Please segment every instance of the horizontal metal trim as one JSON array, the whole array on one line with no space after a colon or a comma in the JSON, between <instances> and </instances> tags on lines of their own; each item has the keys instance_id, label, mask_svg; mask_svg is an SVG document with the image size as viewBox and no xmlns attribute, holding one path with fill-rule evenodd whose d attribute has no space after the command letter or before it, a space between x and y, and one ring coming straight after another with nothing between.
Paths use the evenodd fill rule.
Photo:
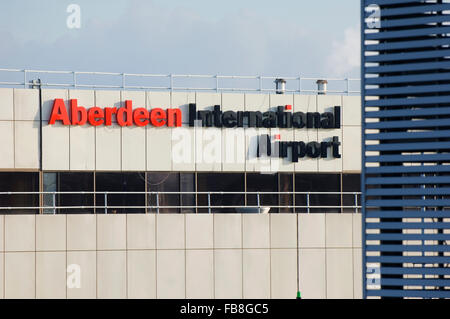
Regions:
<instances>
[{"instance_id":1,"label":"horizontal metal trim","mask_svg":"<svg viewBox=\"0 0 450 319\"><path fill-rule=\"evenodd\" d=\"M447 10L450 10L450 4L430 4L424 5L424 3L420 4L422 5L415 6L411 6L399 8L390 8L382 9L381 8L380 13L382 17L388 17L401 15L405 15L421 13L425 13L437 11L436 12Z\"/></svg>"},{"instance_id":2,"label":"horizontal metal trim","mask_svg":"<svg viewBox=\"0 0 450 319\"><path fill-rule=\"evenodd\" d=\"M424 264L445 263L449 263L449 256L366 256L366 262L383 263L411 263Z\"/></svg>"},{"instance_id":3,"label":"horizontal metal trim","mask_svg":"<svg viewBox=\"0 0 450 319\"><path fill-rule=\"evenodd\" d=\"M368 96L378 96L395 95L414 94L414 95L418 94L427 93L446 92L450 92L450 85L446 84L439 85L438 83L433 85L413 85L394 87L387 88L371 89L366 89L365 91Z\"/></svg>"},{"instance_id":4,"label":"horizontal metal trim","mask_svg":"<svg viewBox=\"0 0 450 319\"><path fill-rule=\"evenodd\" d=\"M441 50L422 51L418 52L396 53L391 53L381 54L377 55L365 56L365 62L374 62L397 61L422 59L442 57L450 56L450 50L441 49Z\"/></svg>"},{"instance_id":5,"label":"horizontal metal trim","mask_svg":"<svg viewBox=\"0 0 450 319\"><path fill-rule=\"evenodd\" d=\"M376 290L366 289L366 296L393 297L412 297L435 298L450 298L450 291L428 290L417 290L407 289L403 290L383 289Z\"/></svg>"},{"instance_id":6,"label":"horizontal metal trim","mask_svg":"<svg viewBox=\"0 0 450 319\"><path fill-rule=\"evenodd\" d=\"M367 252L368 251L381 252L446 252L450 251L450 245L372 245L366 244L365 248ZM450 275L450 268L449 273Z\"/></svg>"},{"instance_id":7,"label":"horizontal metal trim","mask_svg":"<svg viewBox=\"0 0 450 319\"><path fill-rule=\"evenodd\" d=\"M444 222L366 222L365 225L366 229L422 229L450 229L450 223ZM446 246L449 247L450 251L450 246ZM450 263L450 257L449 260Z\"/></svg>"},{"instance_id":8,"label":"horizontal metal trim","mask_svg":"<svg viewBox=\"0 0 450 319\"><path fill-rule=\"evenodd\" d=\"M419 151L430 150L437 150L450 149L450 142L430 142L418 143L415 142L411 143L400 143L384 144L370 145L366 145L366 150L369 151L410 151L415 150Z\"/></svg>"},{"instance_id":9,"label":"horizontal metal trim","mask_svg":"<svg viewBox=\"0 0 450 319\"><path fill-rule=\"evenodd\" d=\"M432 104L443 103L450 104L450 96L435 96L431 97L425 97L403 98L396 98L376 100L367 100L364 102L365 106L402 106L406 105L413 106L411 105ZM366 97L371 95L364 93ZM447 93L446 91L442 93Z\"/></svg>"},{"instance_id":10,"label":"horizontal metal trim","mask_svg":"<svg viewBox=\"0 0 450 319\"><path fill-rule=\"evenodd\" d=\"M427 278L423 279L407 278L381 278L380 283L381 285L385 285L390 286L388 285L399 286L424 286L445 287L450 287L450 280L448 279L433 279ZM449 294L450 296L450 292L449 290Z\"/></svg>"},{"instance_id":11,"label":"horizontal metal trim","mask_svg":"<svg viewBox=\"0 0 450 319\"><path fill-rule=\"evenodd\" d=\"M382 274L413 274L426 275L430 274L430 275L434 274L439 275L450 275L450 268L425 267L382 267L378 268Z\"/></svg>"},{"instance_id":12,"label":"horizontal metal trim","mask_svg":"<svg viewBox=\"0 0 450 319\"><path fill-rule=\"evenodd\" d=\"M413 109L407 108L409 109L391 110L375 111L365 112L364 117L367 118L381 118L404 117L428 116L439 115L450 115L450 107L438 107L436 108L432 107L427 108Z\"/></svg>"},{"instance_id":13,"label":"horizontal metal trim","mask_svg":"<svg viewBox=\"0 0 450 319\"><path fill-rule=\"evenodd\" d=\"M395 140L400 139L409 140L413 141L417 139L443 138L450 137L450 130L435 130L437 131L415 132L399 132L377 133L370 133L364 134L366 140Z\"/></svg>"},{"instance_id":14,"label":"horizontal metal trim","mask_svg":"<svg viewBox=\"0 0 450 319\"><path fill-rule=\"evenodd\" d=\"M366 74L391 73L396 72L418 71L425 70L437 70L450 68L450 62L442 61L438 62L432 62L410 63L398 64L394 65L382 66L364 66L364 70Z\"/></svg>"},{"instance_id":15,"label":"horizontal metal trim","mask_svg":"<svg viewBox=\"0 0 450 319\"><path fill-rule=\"evenodd\" d=\"M424 154L422 155L391 155L369 156L365 156L365 161L368 162L429 162L442 161L446 161L450 160L450 154Z\"/></svg>"},{"instance_id":16,"label":"horizontal metal trim","mask_svg":"<svg viewBox=\"0 0 450 319\"><path fill-rule=\"evenodd\" d=\"M402 177L370 177L366 179L366 185L387 185L402 184L400 185L409 184L420 184L418 185L427 184L450 184L450 176L425 176L413 177L406 176Z\"/></svg>"},{"instance_id":17,"label":"horizontal metal trim","mask_svg":"<svg viewBox=\"0 0 450 319\"><path fill-rule=\"evenodd\" d=\"M399 31L389 31L374 33L365 33L364 37L367 40L379 40L392 39L408 37L415 37L427 35L434 35L450 33L450 27L434 27L432 26L428 28L415 29L411 29Z\"/></svg>"},{"instance_id":18,"label":"horizontal metal trim","mask_svg":"<svg viewBox=\"0 0 450 319\"><path fill-rule=\"evenodd\" d=\"M415 200L401 199L399 200L388 199L384 200L366 200L366 207L412 207L410 206L417 207L434 207L443 206L447 207L450 206L450 199L446 200L446 199L439 200L441 199L432 200L424 199Z\"/></svg>"},{"instance_id":19,"label":"horizontal metal trim","mask_svg":"<svg viewBox=\"0 0 450 319\"><path fill-rule=\"evenodd\" d=\"M433 187L424 188L420 187L412 187L410 188L381 188L373 189L371 188L366 190L366 196L409 196L418 195L422 196L437 195L450 195L450 187L435 188ZM450 211L449 216L450 218Z\"/></svg>"},{"instance_id":20,"label":"horizontal metal trim","mask_svg":"<svg viewBox=\"0 0 450 319\"><path fill-rule=\"evenodd\" d=\"M397 210L392 211L386 210L381 211L377 210L366 210L364 214L365 218L417 218L450 218L450 210L425 210L427 211L419 210Z\"/></svg>"},{"instance_id":21,"label":"horizontal metal trim","mask_svg":"<svg viewBox=\"0 0 450 319\"><path fill-rule=\"evenodd\" d=\"M450 16L446 15L431 15L427 17L403 18L405 19L395 19L381 20L380 23L380 27L383 28L388 28L404 26L423 25L427 24L440 23L450 21Z\"/></svg>"},{"instance_id":22,"label":"horizontal metal trim","mask_svg":"<svg viewBox=\"0 0 450 319\"><path fill-rule=\"evenodd\" d=\"M366 234L365 236L366 240L391 240L395 241L410 240L450 240L450 234L395 234L388 234L384 233L382 234Z\"/></svg>"},{"instance_id":23,"label":"horizontal metal trim","mask_svg":"<svg viewBox=\"0 0 450 319\"><path fill-rule=\"evenodd\" d=\"M372 4L383 5L393 5L405 3L423 3L423 0L365 0L365 5L367 6Z\"/></svg>"},{"instance_id":24,"label":"horizontal metal trim","mask_svg":"<svg viewBox=\"0 0 450 319\"><path fill-rule=\"evenodd\" d=\"M392 121L388 121L369 123L365 123L365 127L368 129L378 129L385 128L389 129L392 128L410 128L443 127L450 127L450 119L427 119L425 120L410 120Z\"/></svg>"}]
</instances>

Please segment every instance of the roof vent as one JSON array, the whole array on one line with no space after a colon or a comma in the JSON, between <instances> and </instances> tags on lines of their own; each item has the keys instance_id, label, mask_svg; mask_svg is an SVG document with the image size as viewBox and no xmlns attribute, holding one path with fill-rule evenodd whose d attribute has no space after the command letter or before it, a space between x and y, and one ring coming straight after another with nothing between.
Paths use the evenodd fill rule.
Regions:
<instances>
[{"instance_id":1,"label":"roof vent","mask_svg":"<svg viewBox=\"0 0 450 319\"><path fill-rule=\"evenodd\" d=\"M274 82L276 85L276 94L285 94L286 88L286 80L281 78L277 78Z\"/></svg>"},{"instance_id":2,"label":"roof vent","mask_svg":"<svg viewBox=\"0 0 450 319\"><path fill-rule=\"evenodd\" d=\"M327 91L327 80L322 80L320 79L316 81L317 87L317 93L323 95L325 95Z\"/></svg>"}]
</instances>

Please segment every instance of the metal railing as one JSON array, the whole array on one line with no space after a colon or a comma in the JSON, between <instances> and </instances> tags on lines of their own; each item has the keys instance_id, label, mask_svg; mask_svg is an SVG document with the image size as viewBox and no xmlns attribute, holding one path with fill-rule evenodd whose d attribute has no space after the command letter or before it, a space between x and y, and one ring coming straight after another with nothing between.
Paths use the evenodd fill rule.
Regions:
<instances>
[{"instance_id":1,"label":"metal railing","mask_svg":"<svg viewBox=\"0 0 450 319\"><path fill-rule=\"evenodd\" d=\"M215 75L162 74L148 74L100 72L64 71L21 69L0 69L0 86L25 87L67 88L96 89L114 89L147 90L188 91L239 92L260 92L275 93L276 89L273 82L278 78L282 78L287 81L285 93L318 94L316 80L328 80L327 93L342 94L360 94L360 78L338 78L291 76L261 76Z\"/></svg>"},{"instance_id":2,"label":"metal railing","mask_svg":"<svg viewBox=\"0 0 450 319\"><path fill-rule=\"evenodd\" d=\"M359 213L361 208L358 199L360 192L220 192L216 191L206 192L199 191L193 192L157 192L153 191L141 192L90 191L50 192L0 192L0 201L3 196L26 195L38 195L42 197L38 206L0 206L0 213L10 210L38 210L44 213L49 213L56 214L58 210L92 209L97 213L102 213L106 214L118 209L140 209L145 210L145 213L152 211L159 213L161 209L193 209L196 211L199 209L207 209L209 214L216 209L253 209L253 212L263 213L264 208L287 209L304 209L306 213L310 213L314 209L338 209L342 212L345 209L351 209L355 213ZM104 202L103 205L97 205L92 198L93 205L89 205L61 206L57 204L57 195L93 195L94 198L102 198ZM249 195L253 195L256 200L256 205L216 205L212 204L213 195L240 195L245 196L245 202L247 203ZM143 195L146 201L145 205L125 205L120 206L108 204L114 195ZM191 195L195 205L161 205L160 200L162 195ZM262 203L263 195L275 195L279 196L286 195L291 196L292 205L267 205ZM311 205L311 197L315 195L317 196L324 195L330 195L339 196L340 205ZM198 205L198 195L206 195L208 205ZM353 201L353 205L343 205L343 196L352 196ZM295 201L298 196L302 197L306 205L295 205Z\"/></svg>"}]
</instances>

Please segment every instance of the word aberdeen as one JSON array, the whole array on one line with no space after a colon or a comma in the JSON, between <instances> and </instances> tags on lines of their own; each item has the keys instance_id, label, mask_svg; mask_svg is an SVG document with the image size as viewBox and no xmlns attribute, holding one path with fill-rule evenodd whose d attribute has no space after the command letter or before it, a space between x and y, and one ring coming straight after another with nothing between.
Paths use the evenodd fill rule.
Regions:
<instances>
[{"instance_id":1,"label":"word aberdeen","mask_svg":"<svg viewBox=\"0 0 450 319\"><path fill-rule=\"evenodd\" d=\"M53 105L51 114L48 124L54 124L58 120L62 121L63 125L83 125L88 123L93 126L103 125L108 126L112 125L114 115L117 121L120 126L132 126L133 124L137 126L145 126L151 123L154 126L158 127L166 125L170 127L180 127L182 123L181 109L175 108L164 110L160 108L154 108L150 111L143 108L132 109L132 100L125 101L125 107L118 108L114 107L107 107L103 109L95 106L87 110L86 108L78 105L77 99L70 99L70 105L71 117L69 117L69 113L66 107L63 99L55 99Z\"/></svg>"}]
</instances>

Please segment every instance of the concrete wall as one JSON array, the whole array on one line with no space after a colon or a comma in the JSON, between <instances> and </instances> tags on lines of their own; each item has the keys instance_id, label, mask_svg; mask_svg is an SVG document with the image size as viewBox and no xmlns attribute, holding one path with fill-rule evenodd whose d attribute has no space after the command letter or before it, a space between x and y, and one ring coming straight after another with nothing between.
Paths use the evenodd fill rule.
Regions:
<instances>
[{"instance_id":1,"label":"concrete wall","mask_svg":"<svg viewBox=\"0 0 450 319\"><path fill-rule=\"evenodd\" d=\"M0 216L0 298L295 298L298 284L303 298L361 298L361 214L278 214L261 215L217 214L139 214L122 215L10 215ZM66 281L73 283L73 264L80 266L80 288L68 288Z\"/></svg>"},{"instance_id":2,"label":"concrete wall","mask_svg":"<svg viewBox=\"0 0 450 319\"><path fill-rule=\"evenodd\" d=\"M43 151L43 170L162 171L259 171L270 165L255 157L256 148L251 148L252 137L265 133L281 135L281 140L321 141L334 136L340 136L342 159L311 159L305 158L294 164L288 160L271 159L270 164L276 171L323 172L360 172L360 96L250 94L123 91L63 90L46 89L42 92L43 114L44 123L42 135ZM216 104L222 105L222 110L257 110L266 111L279 105L292 104L294 111L310 112L315 111L324 112L336 105L342 106L342 128L337 130L315 129L262 129L258 130L239 128L227 129L205 128L203 132L186 127L182 128L152 127L121 127L114 123L110 127L47 125L54 98L63 98L67 104L68 99L78 98L78 105L89 108L95 106L102 107L122 106L127 99L133 99L133 107L145 107L149 109L156 107L168 108L173 107L182 108L186 123L188 103L196 103L198 110L209 108ZM0 169L39 169L39 90L24 89L0 88L0 141L2 148L0 155ZM209 154L212 147L211 140L217 143L212 159L204 159L205 153ZM185 157L181 162L177 157L181 152ZM228 148L232 141L237 141L232 149Z\"/></svg>"}]
</instances>

